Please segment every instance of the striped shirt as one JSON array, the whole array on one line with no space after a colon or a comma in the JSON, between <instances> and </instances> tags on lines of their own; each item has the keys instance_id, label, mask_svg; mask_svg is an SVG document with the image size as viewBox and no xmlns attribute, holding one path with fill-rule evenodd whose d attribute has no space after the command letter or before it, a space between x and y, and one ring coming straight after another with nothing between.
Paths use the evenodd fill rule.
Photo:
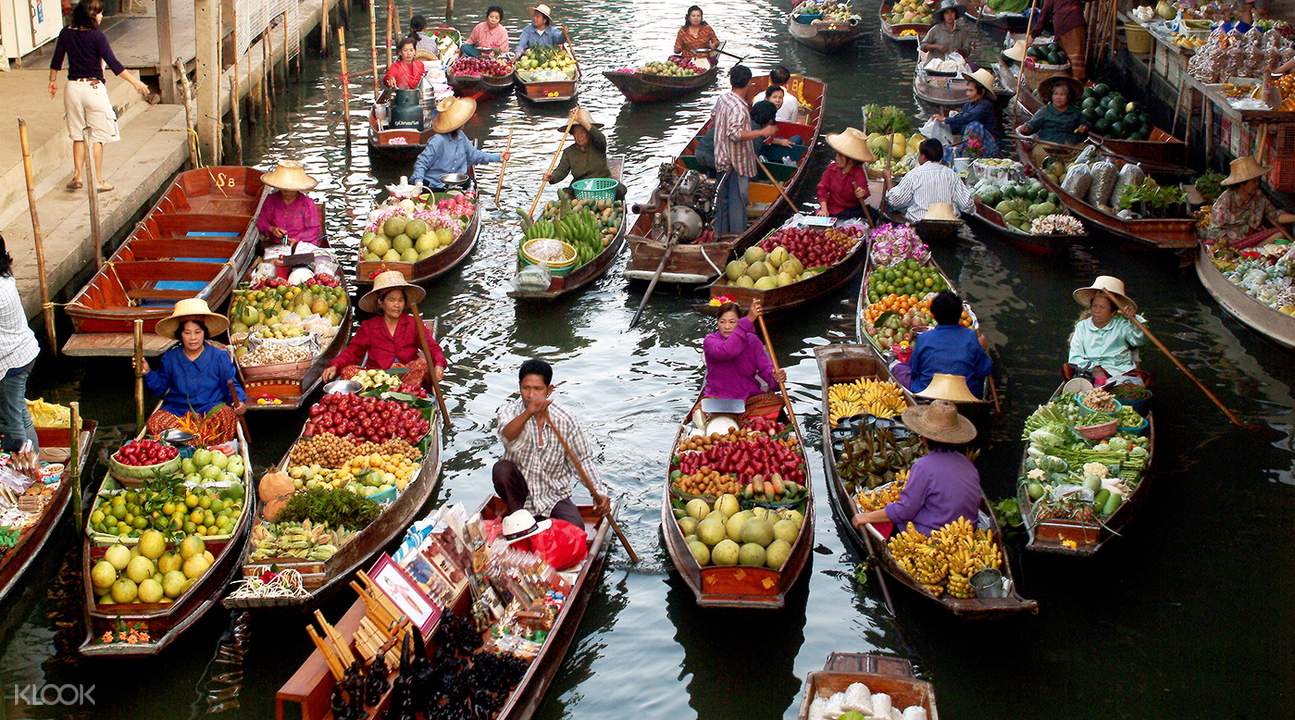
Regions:
<instances>
[{"instance_id":1,"label":"striped shirt","mask_svg":"<svg viewBox=\"0 0 1295 720\"><path fill-rule=\"evenodd\" d=\"M905 175L899 183L885 197L895 209L904 208L907 219L911 222L918 222L924 218L931 203L951 202L959 213L971 213L974 209L974 201L969 187L954 170L938 162L926 161Z\"/></svg>"},{"instance_id":2,"label":"striped shirt","mask_svg":"<svg viewBox=\"0 0 1295 720\"><path fill-rule=\"evenodd\" d=\"M39 345L27 322L25 312L16 285L15 277L10 275L0 277L0 376L15 368L21 368L32 362L39 354Z\"/></svg>"},{"instance_id":3,"label":"striped shirt","mask_svg":"<svg viewBox=\"0 0 1295 720\"><path fill-rule=\"evenodd\" d=\"M751 130L750 109L745 100L734 91L730 90L721 94L717 100L713 111L712 120L715 131L715 157L716 167L720 172L734 171L743 177L755 177L757 173L756 156L751 142L738 140L740 135Z\"/></svg>"},{"instance_id":4,"label":"striped shirt","mask_svg":"<svg viewBox=\"0 0 1295 720\"><path fill-rule=\"evenodd\" d=\"M547 423L542 432L537 432L537 423L533 418L525 423L521 432L512 442L503 436L503 427L525 412L524 402L519 398L503 404L497 411L498 432L505 448L504 459L515 464L525 479L529 492L525 506L531 513L548 516L557 502L570 497L573 484L578 478L578 472L568 459L560 441ZM584 434L571 415L552 403L547 410L549 418L557 427L597 487L601 482Z\"/></svg>"}]
</instances>

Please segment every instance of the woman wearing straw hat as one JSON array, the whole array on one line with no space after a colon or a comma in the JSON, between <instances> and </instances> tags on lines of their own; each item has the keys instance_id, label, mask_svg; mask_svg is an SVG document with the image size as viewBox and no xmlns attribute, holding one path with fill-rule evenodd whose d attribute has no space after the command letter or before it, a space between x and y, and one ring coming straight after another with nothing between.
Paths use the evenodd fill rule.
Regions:
<instances>
[{"instance_id":1,"label":"woman wearing straw hat","mask_svg":"<svg viewBox=\"0 0 1295 720\"><path fill-rule=\"evenodd\" d=\"M319 246L322 236L321 216L317 204L305 193L317 187L318 181L306 173L300 161L281 160L273 170L262 175L261 180L263 184L277 189L265 199L256 224L265 240L283 244L306 243Z\"/></svg>"},{"instance_id":2,"label":"woman wearing straw hat","mask_svg":"<svg viewBox=\"0 0 1295 720\"><path fill-rule=\"evenodd\" d=\"M514 50L514 54L519 57L531 46L553 46L560 45L569 40L565 28L556 28L552 26L551 11L548 5L541 3L531 8L533 22L522 30Z\"/></svg>"},{"instance_id":3,"label":"woman wearing straw hat","mask_svg":"<svg viewBox=\"0 0 1295 720\"><path fill-rule=\"evenodd\" d=\"M1049 102L1039 109L1030 120L1015 128L1020 135L1037 135L1039 139L1049 143L1073 146L1081 142L1088 129L1080 109L1074 100L1082 91L1082 83L1069 76L1056 75L1045 79L1038 86L1040 97L1048 98Z\"/></svg>"},{"instance_id":4,"label":"woman wearing straw hat","mask_svg":"<svg viewBox=\"0 0 1295 720\"><path fill-rule=\"evenodd\" d=\"M180 341L161 355L155 370L144 360L145 385L152 394L162 399L162 406L150 416L147 425L148 432L156 437L166 430L185 424L190 427L200 425L205 429L197 434L210 443L224 442L234 436L238 416L245 412L245 397L233 360L225 348L211 341L212 337L224 333L228 328L228 320L223 316L212 312L204 298L189 298L177 302L171 315L157 322L154 330L159 336Z\"/></svg>"},{"instance_id":5,"label":"woman wearing straw hat","mask_svg":"<svg viewBox=\"0 0 1295 720\"><path fill-rule=\"evenodd\" d=\"M958 0L943 0L935 14L936 21L922 40L921 50L933 58L942 58L951 53L957 52L964 58L970 58L972 50L972 29L964 19L965 9Z\"/></svg>"},{"instance_id":6,"label":"woman wearing straw hat","mask_svg":"<svg viewBox=\"0 0 1295 720\"><path fill-rule=\"evenodd\" d=\"M869 185L864 165L874 161L875 157L868 148L865 134L853 127L848 127L841 133L828 133L826 142L836 153L835 158L824 171L817 186L817 197L820 204L818 215L829 216L842 220L868 217L870 213L866 201L869 196Z\"/></svg>"},{"instance_id":7,"label":"woman wearing straw hat","mask_svg":"<svg viewBox=\"0 0 1295 720\"><path fill-rule=\"evenodd\" d=\"M1123 281L1113 276L1098 276L1090 286L1077 289L1073 292L1074 300L1085 308L1074 328L1070 341L1068 363L1063 373L1067 378L1077 375L1090 377L1096 386L1104 385L1113 377L1137 371L1137 348L1146 343L1146 336L1132 321L1146 322L1136 314L1136 303L1126 295Z\"/></svg>"},{"instance_id":8,"label":"woman wearing straw hat","mask_svg":"<svg viewBox=\"0 0 1295 720\"><path fill-rule=\"evenodd\" d=\"M475 99L454 97L443 101L437 106L438 113L432 124L433 134L416 160L410 179L434 190L445 189L444 176L450 174L468 174L473 166L483 163L496 162L510 157L509 151L494 153L478 150L461 129L475 113L477 105Z\"/></svg>"},{"instance_id":9,"label":"woman wearing straw hat","mask_svg":"<svg viewBox=\"0 0 1295 720\"><path fill-rule=\"evenodd\" d=\"M1265 227L1265 222L1277 225L1295 222L1295 214L1277 210L1259 187L1260 179L1269 172L1270 168L1260 165L1251 155L1232 160L1229 174L1220 184L1228 188L1218 196L1211 209L1209 226L1203 233L1205 238L1236 249L1243 249L1263 244L1281 231L1273 227Z\"/></svg>"},{"instance_id":10,"label":"woman wearing straw hat","mask_svg":"<svg viewBox=\"0 0 1295 720\"><path fill-rule=\"evenodd\" d=\"M340 374L347 380L362 368L388 370L394 367L406 369L401 386L411 389L420 387L430 365L434 379L439 382L448 363L439 344L415 319L408 309L425 298L425 291L419 286L409 283L400 271L385 271L374 277L374 288L359 299L360 310L376 315L363 321L355 335L324 370L321 376L325 382ZM425 335L432 358L420 355L419 331Z\"/></svg>"},{"instance_id":11,"label":"woman wearing straw hat","mask_svg":"<svg viewBox=\"0 0 1295 720\"><path fill-rule=\"evenodd\" d=\"M982 495L979 473L962 449L978 435L974 425L959 413L952 402L937 400L930 404L910 407L902 415L903 424L920 437L927 453L914 463L898 500L888 504L883 509L854 514L851 525L861 531L866 524L889 523L902 530L909 522L924 535L962 517L976 523Z\"/></svg>"},{"instance_id":12,"label":"woman wearing straw hat","mask_svg":"<svg viewBox=\"0 0 1295 720\"><path fill-rule=\"evenodd\" d=\"M755 324L762 313L762 302L758 299L753 301L745 318L741 318L741 307L731 300L721 303L717 312L717 329L704 338L703 348L707 374L703 397L746 401L785 381L785 371L775 370L768 354L755 329ZM763 389L757 381L757 377L765 383Z\"/></svg>"},{"instance_id":13,"label":"woman wearing straw hat","mask_svg":"<svg viewBox=\"0 0 1295 720\"><path fill-rule=\"evenodd\" d=\"M960 324L964 309L962 299L950 290L938 292L932 300L930 310L937 323L935 327L919 334L916 339L911 357L907 363L895 362L891 368L896 380L916 393L926 390L937 374L950 374L963 377L973 402L983 396L985 379L993 372L993 363L985 349L986 342L980 333Z\"/></svg>"},{"instance_id":14,"label":"woman wearing straw hat","mask_svg":"<svg viewBox=\"0 0 1295 720\"><path fill-rule=\"evenodd\" d=\"M972 73L963 72L961 76L967 83L967 100L956 113L949 115L938 113L931 117L938 122L945 123L951 134L960 138L958 142L950 144L945 151L945 162L951 162L952 158L967 155L989 157L998 156L1001 125L995 106L995 95L993 74L987 69L981 68ZM974 147L974 152L968 152Z\"/></svg>"}]
</instances>

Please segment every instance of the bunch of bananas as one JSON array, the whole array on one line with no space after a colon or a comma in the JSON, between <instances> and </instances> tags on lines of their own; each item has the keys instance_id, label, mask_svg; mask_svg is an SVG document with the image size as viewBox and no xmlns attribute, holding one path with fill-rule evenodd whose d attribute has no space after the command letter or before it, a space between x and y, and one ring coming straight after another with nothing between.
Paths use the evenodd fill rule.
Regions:
<instances>
[{"instance_id":1,"label":"bunch of bananas","mask_svg":"<svg viewBox=\"0 0 1295 720\"><path fill-rule=\"evenodd\" d=\"M867 378L860 378L852 382L832 384L828 390L830 424L835 426L841 418L862 414L866 414L886 418L890 418L900 414L908 407L901 388L892 381Z\"/></svg>"},{"instance_id":2,"label":"bunch of bananas","mask_svg":"<svg viewBox=\"0 0 1295 720\"><path fill-rule=\"evenodd\" d=\"M909 575L933 595L937 597L943 593L945 580L949 569L948 561L944 554L929 543L928 539L915 529L910 521L905 530L890 539L888 547L897 564Z\"/></svg>"},{"instance_id":3,"label":"bunch of bananas","mask_svg":"<svg viewBox=\"0 0 1295 720\"><path fill-rule=\"evenodd\" d=\"M524 229L523 238L527 241L538 238L557 238L557 228L554 222L549 220L536 220Z\"/></svg>"},{"instance_id":4,"label":"bunch of bananas","mask_svg":"<svg viewBox=\"0 0 1295 720\"><path fill-rule=\"evenodd\" d=\"M258 524L252 529L251 542L254 548L250 556L251 561L259 561L274 558L295 558L316 561L326 561L336 553L338 540L325 524L312 525L311 521L307 520L301 523L289 522L273 524Z\"/></svg>"},{"instance_id":5,"label":"bunch of bananas","mask_svg":"<svg viewBox=\"0 0 1295 720\"><path fill-rule=\"evenodd\" d=\"M565 213L557 223L557 238L575 247L577 251L577 266L584 264L598 255L604 246L600 224L594 214L586 210Z\"/></svg>"},{"instance_id":6,"label":"bunch of bananas","mask_svg":"<svg viewBox=\"0 0 1295 720\"><path fill-rule=\"evenodd\" d=\"M884 486L871 490L861 490L855 498L861 512L866 512L883 509L886 505L898 501L908 478L909 469L905 468L898 471L894 481Z\"/></svg>"},{"instance_id":7,"label":"bunch of bananas","mask_svg":"<svg viewBox=\"0 0 1295 720\"><path fill-rule=\"evenodd\" d=\"M1001 551L989 530L976 530L966 518L960 518L932 532L930 537L923 537L910 522L905 530L890 539L889 548L897 563L920 584L937 597L946 592L953 597L966 599L975 596L969 578L984 568L1001 569L1003 561Z\"/></svg>"}]
</instances>

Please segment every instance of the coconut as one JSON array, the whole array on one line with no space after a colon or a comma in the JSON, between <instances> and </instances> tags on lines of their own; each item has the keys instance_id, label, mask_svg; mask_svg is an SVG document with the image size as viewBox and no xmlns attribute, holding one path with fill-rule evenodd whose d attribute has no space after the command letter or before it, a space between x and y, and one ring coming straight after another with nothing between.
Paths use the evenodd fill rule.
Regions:
<instances>
[{"instance_id":1,"label":"coconut","mask_svg":"<svg viewBox=\"0 0 1295 720\"><path fill-rule=\"evenodd\" d=\"M726 266L725 274L729 281L735 281L745 273L748 267L747 263L740 259L729 262Z\"/></svg>"}]
</instances>

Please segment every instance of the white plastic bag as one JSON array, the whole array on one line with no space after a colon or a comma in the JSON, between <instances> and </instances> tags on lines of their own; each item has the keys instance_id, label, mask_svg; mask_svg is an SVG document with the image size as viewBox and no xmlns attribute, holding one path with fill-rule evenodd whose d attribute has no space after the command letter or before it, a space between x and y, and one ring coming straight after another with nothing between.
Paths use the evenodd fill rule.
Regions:
<instances>
[{"instance_id":1,"label":"white plastic bag","mask_svg":"<svg viewBox=\"0 0 1295 720\"><path fill-rule=\"evenodd\" d=\"M948 145L952 140L953 136L946 123L937 120L932 118L925 123L920 130L920 134L926 138L934 138L940 140L943 144Z\"/></svg>"}]
</instances>

